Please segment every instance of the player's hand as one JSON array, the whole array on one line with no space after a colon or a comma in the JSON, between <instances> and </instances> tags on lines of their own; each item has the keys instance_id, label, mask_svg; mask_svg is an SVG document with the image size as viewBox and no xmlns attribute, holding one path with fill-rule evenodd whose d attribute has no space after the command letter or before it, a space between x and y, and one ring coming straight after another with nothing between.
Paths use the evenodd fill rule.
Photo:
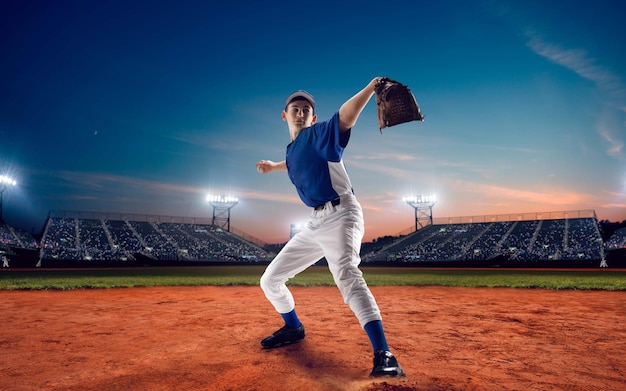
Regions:
<instances>
[{"instance_id":1,"label":"player's hand","mask_svg":"<svg viewBox=\"0 0 626 391\"><path fill-rule=\"evenodd\" d=\"M370 81L369 86L373 88L375 90L382 81L385 78L381 77L375 77Z\"/></svg>"},{"instance_id":2,"label":"player's hand","mask_svg":"<svg viewBox=\"0 0 626 391\"><path fill-rule=\"evenodd\" d=\"M259 173L266 174L270 172L275 168L276 164L276 163L270 160L261 160L256 164L256 168Z\"/></svg>"}]
</instances>

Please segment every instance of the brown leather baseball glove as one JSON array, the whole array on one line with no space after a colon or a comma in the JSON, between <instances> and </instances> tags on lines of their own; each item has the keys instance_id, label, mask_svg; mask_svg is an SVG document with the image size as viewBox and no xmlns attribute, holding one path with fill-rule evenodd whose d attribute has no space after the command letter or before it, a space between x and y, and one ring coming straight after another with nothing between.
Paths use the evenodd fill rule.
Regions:
<instances>
[{"instance_id":1,"label":"brown leather baseball glove","mask_svg":"<svg viewBox=\"0 0 626 391\"><path fill-rule=\"evenodd\" d=\"M414 96L408 87L394 80L387 78L382 78L376 85L375 93L376 95L377 113L380 132L384 128L412 121L423 121L424 117Z\"/></svg>"}]
</instances>

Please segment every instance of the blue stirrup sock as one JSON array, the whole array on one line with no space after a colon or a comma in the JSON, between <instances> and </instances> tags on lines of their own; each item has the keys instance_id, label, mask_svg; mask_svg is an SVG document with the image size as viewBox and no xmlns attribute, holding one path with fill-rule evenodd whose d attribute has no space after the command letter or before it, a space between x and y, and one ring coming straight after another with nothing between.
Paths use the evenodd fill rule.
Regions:
<instances>
[{"instance_id":1,"label":"blue stirrup sock","mask_svg":"<svg viewBox=\"0 0 626 391\"><path fill-rule=\"evenodd\" d=\"M379 350L390 351L388 346L383 328L382 321L378 320L367 322L364 328L371 342L374 352Z\"/></svg>"},{"instance_id":2,"label":"blue stirrup sock","mask_svg":"<svg viewBox=\"0 0 626 391\"><path fill-rule=\"evenodd\" d=\"M280 314L285 322L286 325L292 328L296 328L300 327L301 323L296 314L295 309L287 313L282 313Z\"/></svg>"}]
</instances>

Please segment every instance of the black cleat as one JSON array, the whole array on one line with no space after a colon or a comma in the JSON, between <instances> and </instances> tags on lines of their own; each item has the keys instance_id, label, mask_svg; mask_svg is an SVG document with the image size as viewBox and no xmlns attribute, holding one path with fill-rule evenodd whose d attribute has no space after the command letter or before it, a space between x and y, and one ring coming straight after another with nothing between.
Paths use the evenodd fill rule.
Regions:
<instances>
[{"instance_id":1,"label":"black cleat","mask_svg":"<svg viewBox=\"0 0 626 391\"><path fill-rule=\"evenodd\" d=\"M373 363L373 369L369 376L375 377L388 376L392 377L401 376L405 376L405 374L394 355L390 351L379 350L375 352Z\"/></svg>"},{"instance_id":2,"label":"black cleat","mask_svg":"<svg viewBox=\"0 0 626 391\"><path fill-rule=\"evenodd\" d=\"M301 325L297 328L290 327L286 325L280 329L275 332L270 336L266 338L261 341L261 345L266 349L275 348L290 344L301 342L305 338L305 333L303 325Z\"/></svg>"}]
</instances>

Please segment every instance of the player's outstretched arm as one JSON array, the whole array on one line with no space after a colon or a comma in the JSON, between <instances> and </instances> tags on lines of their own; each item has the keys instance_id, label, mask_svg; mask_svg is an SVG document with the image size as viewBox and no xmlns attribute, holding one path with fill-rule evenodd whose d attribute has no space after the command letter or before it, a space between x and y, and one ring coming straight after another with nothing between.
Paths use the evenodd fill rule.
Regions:
<instances>
[{"instance_id":1,"label":"player's outstretched arm","mask_svg":"<svg viewBox=\"0 0 626 391\"><path fill-rule=\"evenodd\" d=\"M357 120L365 106L366 106L372 96L375 92L375 87L381 78L377 77L369 81L368 85L352 97L341 106L339 110L339 123L340 131L346 131L355 125Z\"/></svg>"},{"instance_id":2,"label":"player's outstretched arm","mask_svg":"<svg viewBox=\"0 0 626 391\"><path fill-rule=\"evenodd\" d=\"M260 160L256 165L257 171L261 173L266 174L273 171L287 171L286 161L275 162L270 160Z\"/></svg>"}]
</instances>

